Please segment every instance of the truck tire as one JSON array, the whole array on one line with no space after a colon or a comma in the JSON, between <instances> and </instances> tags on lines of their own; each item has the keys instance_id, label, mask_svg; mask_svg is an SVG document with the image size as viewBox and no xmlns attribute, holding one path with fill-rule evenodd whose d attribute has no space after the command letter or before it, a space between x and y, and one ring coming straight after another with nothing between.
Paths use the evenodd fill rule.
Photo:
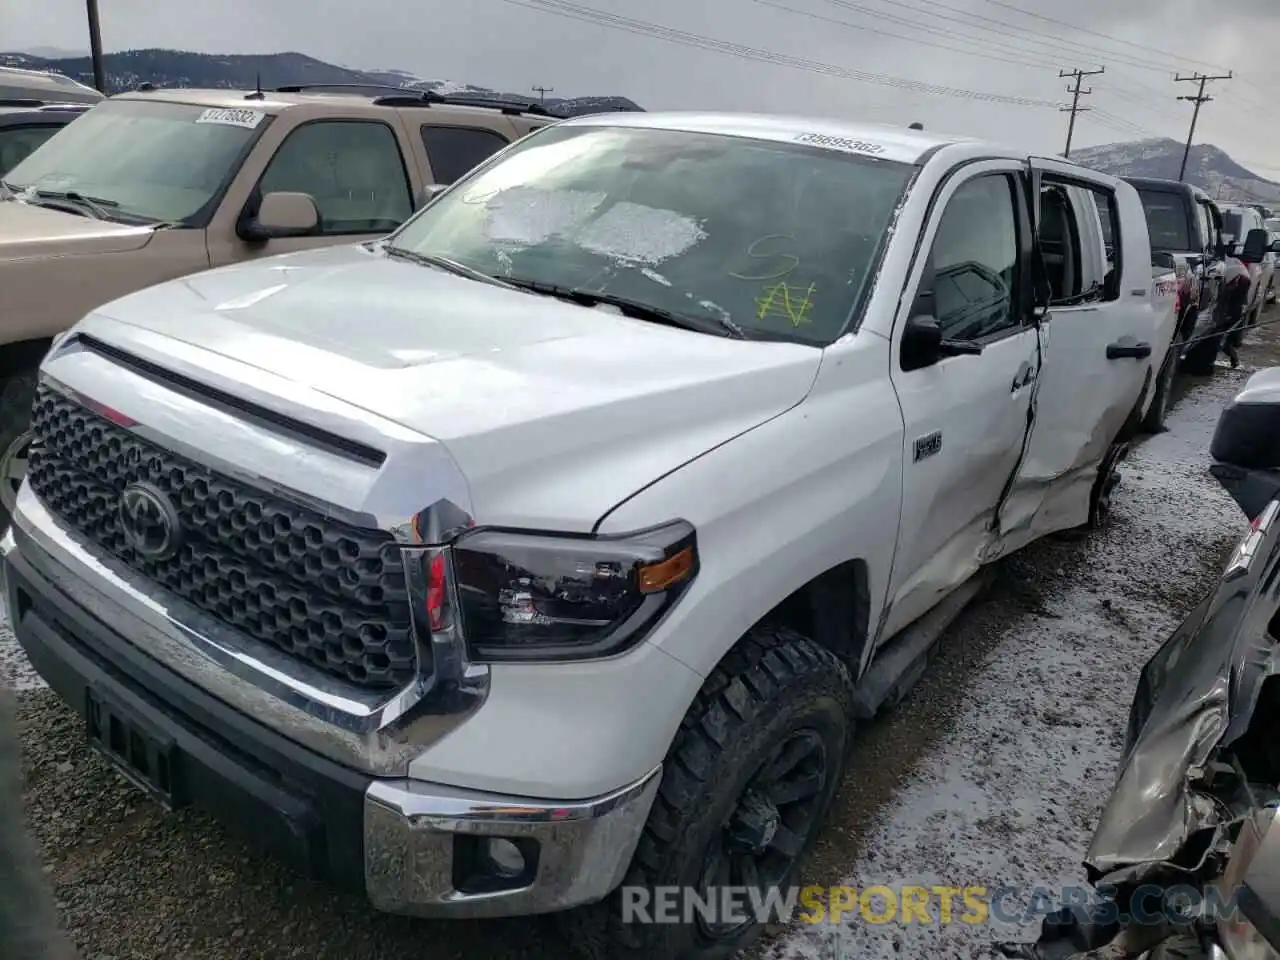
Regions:
<instances>
[{"instance_id":1,"label":"truck tire","mask_svg":"<svg viewBox=\"0 0 1280 960\"><path fill-rule=\"evenodd\" d=\"M1113 492L1120 481L1118 464L1128 457L1129 447L1128 442L1117 441L1112 444L1099 466L1097 475L1090 494L1089 513L1085 530L1099 530L1106 526L1111 514Z\"/></svg>"},{"instance_id":2,"label":"truck tire","mask_svg":"<svg viewBox=\"0 0 1280 960\"><path fill-rule=\"evenodd\" d=\"M622 886L647 890L673 887L707 896L707 887L775 885L784 891L794 882L798 864L812 846L842 776L853 729L852 682L840 658L792 630L777 626L754 627L707 679L683 721L665 760L660 788ZM682 899L674 923L626 922L621 889L599 903L567 912L559 917L571 947L592 960L727 960L754 941L764 927L753 917L740 924L713 925L695 913L685 917Z\"/></svg>"},{"instance_id":3,"label":"truck tire","mask_svg":"<svg viewBox=\"0 0 1280 960\"><path fill-rule=\"evenodd\" d=\"M28 432L36 386L36 375L33 370L16 374L0 382L0 533L8 528L18 490L26 471L26 458L29 441Z\"/></svg>"},{"instance_id":4,"label":"truck tire","mask_svg":"<svg viewBox=\"0 0 1280 960\"><path fill-rule=\"evenodd\" d=\"M1159 434L1166 429L1165 422L1172 399L1173 389L1179 364L1179 357L1185 337L1180 331L1175 331L1173 339L1155 384L1155 393L1147 413L1141 424L1141 429L1148 434Z\"/></svg>"},{"instance_id":5,"label":"truck tire","mask_svg":"<svg viewBox=\"0 0 1280 960\"><path fill-rule=\"evenodd\" d=\"M1208 336L1192 345L1183 358L1180 369L1185 373L1194 376L1210 376L1214 371L1214 365L1221 349L1222 335Z\"/></svg>"}]
</instances>

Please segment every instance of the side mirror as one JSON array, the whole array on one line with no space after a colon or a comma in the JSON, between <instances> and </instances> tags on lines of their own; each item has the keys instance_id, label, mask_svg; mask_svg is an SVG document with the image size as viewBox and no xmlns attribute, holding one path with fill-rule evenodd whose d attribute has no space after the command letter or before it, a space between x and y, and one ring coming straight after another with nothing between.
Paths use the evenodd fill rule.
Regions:
<instances>
[{"instance_id":1,"label":"side mirror","mask_svg":"<svg viewBox=\"0 0 1280 960\"><path fill-rule=\"evenodd\" d=\"M445 184L434 183L428 185L420 192L415 205L415 209L421 209L427 205L443 192L448 189L449 185Z\"/></svg>"},{"instance_id":2,"label":"side mirror","mask_svg":"<svg viewBox=\"0 0 1280 960\"><path fill-rule=\"evenodd\" d=\"M318 208L313 198L307 193L278 191L266 194L262 199L257 216L245 222L239 233L244 240L261 242L272 239L305 236L313 234L319 225L320 219Z\"/></svg>"},{"instance_id":3,"label":"side mirror","mask_svg":"<svg viewBox=\"0 0 1280 960\"><path fill-rule=\"evenodd\" d=\"M1240 256L1241 260L1246 263L1258 263L1262 261L1268 251L1270 245L1267 231L1263 229L1252 229L1247 233Z\"/></svg>"},{"instance_id":4,"label":"side mirror","mask_svg":"<svg viewBox=\"0 0 1280 960\"><path fill-rule=\"evenodd\" d=\"M946 340L942 336L941 329L935 317L918 313L908 320L904 329L901 345L900 358L902 369L908 371L931 366L946 357L961 355L980 355L983 351L983 345L971 342Z\"/></svg>"},{"instance_id":5,"label":"side mirror","mask_svg":"<svg viewBox=\"0 0 1280 960\"><path fill-rule=\"evenodd\" d=\"M1280 253L1280 237L1270 243L1268 247L1268 252L1275 253Z\"/></svg>"}]
</instances>

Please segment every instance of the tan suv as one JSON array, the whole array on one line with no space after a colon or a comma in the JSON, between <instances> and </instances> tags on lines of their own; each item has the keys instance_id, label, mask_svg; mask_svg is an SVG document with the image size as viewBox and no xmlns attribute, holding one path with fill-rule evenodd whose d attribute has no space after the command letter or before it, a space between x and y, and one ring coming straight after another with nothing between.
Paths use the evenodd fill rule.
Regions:
<instances>
[{"instance_id":1,"label":"tan suv","mask_svg":"<svg viewBox=\"0 0 1280 960\"><path fill-rule=\"evenodd\" d=\"M0 449L0 531L5 526L26 466L26 434L38 365L56 336L95 306L153 284L228 263L312 247L373 239L395 229L434 192L521 136L556 119L537 105L455 98L397 88L293 86L269 92L183 89L135 91L103 100L44 143L0 180Z\"/></svg>"}]
</instances>

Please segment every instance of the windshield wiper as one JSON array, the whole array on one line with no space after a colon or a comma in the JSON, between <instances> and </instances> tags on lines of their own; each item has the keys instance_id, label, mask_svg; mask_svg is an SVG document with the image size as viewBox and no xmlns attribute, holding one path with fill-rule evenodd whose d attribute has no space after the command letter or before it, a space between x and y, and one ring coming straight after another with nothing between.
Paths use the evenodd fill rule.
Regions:
<instances>
[{"instance_id":1,"label":"windshield wiper","mask_svg":"<svg viewBox=\"0 0 1280 960\"><path fill-rule=\"evenodd\" d=\"M466 278L495 285L511 288L512 286L501 279L446 257L422 253L390 245L384 244L381 249L389 256L425 266L435 267Z\"/></svg>"},{"instance_id":2,"label":"windshield wiper","mask_svg":"<svg viewBox=\"0 0 1280 960\"><path fill-rule=\"evenodd\" d=\"M704 317L692 316L610 293L594 292L537 281L517 278L508 278L509 285L531 292L567 300L585 306L611 305L632 317L699 332L739 339L749 339L741 327L725 316L710 314Z\"/></svg>"},{"instance_id":3,"label":"windshield wiper","mask_svg":"<svg viewBox=\"0 0 1280 960\"><path fill-rule=\"evenodd\" d=\"M34 196L40 200L69 201L89 211L95 219L104 220L112 219L105 208L115 208L119 206L118 201L86 196L74 190L62 191L50 191L37 189Z\"/></svg>"}]
</instances>

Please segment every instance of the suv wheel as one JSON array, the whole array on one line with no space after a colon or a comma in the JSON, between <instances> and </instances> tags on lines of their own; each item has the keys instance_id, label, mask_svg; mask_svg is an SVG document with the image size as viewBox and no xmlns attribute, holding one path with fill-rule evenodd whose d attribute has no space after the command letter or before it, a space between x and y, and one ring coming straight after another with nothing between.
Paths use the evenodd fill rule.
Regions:
<instances>
[{"instance_id":1,"label":"suv wheel","mask_svg":"<svg viewBox=\"0 0 1280 960\"><path fill-rule=\"evenodd\" d=\"M852 685L845 665L829 651L786 628L759 626L746 635L707 680L682 723L666 759L659 790L623 886L650 891L662 888L679 888L677 924L624 921L620 890L600 903L570 911L560 917L571 945L593 960L723 960L734 956L760 935L761 917L704 917L688 906L690 894L714 906L722 887L786 891L794 882L799 864L812 846L841 778L853 730ZM739 909L750 914L750 895L738 898Z\"/></svg>"},{"instance_id":2,"label":"suv wheel","mask_svg":"<svg viewBox=\"0 0 1280 960\"><path fill-rule=\"evenodd\" d=\"M30 443L29 429L31 412L35 396L35 374L23 372L0 383L0 533L9 526L18 490L26 473L28 448Z\"/></svg>"}]
</instances>

